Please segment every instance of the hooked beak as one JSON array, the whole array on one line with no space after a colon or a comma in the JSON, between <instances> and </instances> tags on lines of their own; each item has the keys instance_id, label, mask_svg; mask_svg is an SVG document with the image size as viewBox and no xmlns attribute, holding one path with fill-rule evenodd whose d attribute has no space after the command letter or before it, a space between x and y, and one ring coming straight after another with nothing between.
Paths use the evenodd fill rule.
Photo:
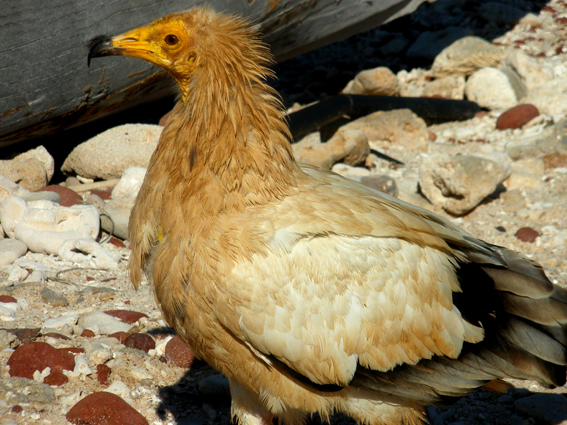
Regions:
<instances>
[{"instance_id":1,"label":"hooked beak","mask_svg":"<svg viewBox=\"0 0 567 425\"><path fill-rule=\"evenodd\" d=\"M147 41L148 27L141 27L111 38L105 38L98 41L91 47L88 56L88 66L90 66L91 59L96 57L111 56L130 56L145 59L155 63L154 53L151 48L151 44Z\"/></svg>"}]
</instances>

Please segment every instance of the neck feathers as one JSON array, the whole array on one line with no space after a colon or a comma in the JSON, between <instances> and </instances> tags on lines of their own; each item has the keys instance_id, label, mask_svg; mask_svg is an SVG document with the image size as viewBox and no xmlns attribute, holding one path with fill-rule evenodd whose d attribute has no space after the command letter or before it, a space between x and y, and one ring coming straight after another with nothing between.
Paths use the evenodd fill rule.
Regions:
<instances>
[{"instance_id":1,"label":"neck feathers","mask_svg":"<svg viewBox=\"0 0 567 425\"><path fill-rule=\"evenodd\" d=\"M290 146L291 138L277 93L264 81L272 72L266 67L273 61L268 48L258 40L258 35L245 22L217 15L200 28L201 52L198 68L188 81L178 81L183 97L174 110L163 133L155 156L165 162L172 181L183 183L188 191L202 192L199 196L214 196L231 205L218 205L219 209L257 204L283 197L295 183L293 174L297 169Z\"/></svg>"}]
</instances>

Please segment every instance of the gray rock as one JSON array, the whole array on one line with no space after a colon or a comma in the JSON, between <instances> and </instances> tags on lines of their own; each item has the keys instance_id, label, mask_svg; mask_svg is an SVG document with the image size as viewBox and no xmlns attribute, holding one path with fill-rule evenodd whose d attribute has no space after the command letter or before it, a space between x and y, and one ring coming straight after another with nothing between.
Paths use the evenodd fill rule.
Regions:
<instances>
[{"instance_id":1,"label":"gray rock","mask_svg":"<svg viewBox=\"0 0 567 425\"><path fill-rule=\"evenodd\" d=\"M505 73L498 69L491 67L487 67L475 72L466 82L465 91L467 99L478 103L481 107L489 109L507 109L516 105L518 100L515 92L510 81Z\"/></svg>"},{"instance_id":2,"label":"gray rock","mask_svg":"<svg viewBox=\"0 0 567 425\"><path fill-rule=\"evenodd\" d=\"M538 424L562 424L567 422L567 400L563 395L557 394L544 394L542 393L518 399L514 403L515 408L517 413L533 418Z\"/></svg>"},{"instance_id":3,"label":"gray rock","mask_svg":"<svg viewBox=\"0 0 567 425\"><path fill-rule=\"evenodd\" d=\"M498 66L507 55L507 51L499 47L495 46L483 39L475 36L466 36L458 39L436 56L432 68L434 76L438 78L450 76L455 74L470 75L482 68Z\"/></svg>"},{"instance_id":4,"label":"gray rock","mask_svg":"<svg viewBox=\"0 0 567 425\"><path fill-rule=\"evenodd\" d=\"M487 159L473 156L457 156L453 157L443 154L436 154L427 158L422 164L419 171L419 179L421 190L430 202L440 206L453 215L463 215L475 208L485 197L494 192L497 186L505 180L507 176L505 172L498 163Z\"/></svg>"},{"instance_id":5,"label":"gray rock","mask_svg":"<svg viewBox=\"0 0 567 425\"><path fill-rule=\"evenodd\" d=\"M101 225L102 229L109 233L113 234L120 238L124 239L128 239L128 225L130 214L136 199L134 196L129 198L117 199L110 200L105 203L104 209L101 215Z\"/></svg>"},{"instance_id":6,"label":"gray rock","mask_svg":"<svg viewBox=\"0 0 567 425\"><path fill-rule=\"evenodd\" d=\"M471 30L466 28L450 26L442 30L433 32L429 31L422 32L406 52L406 56L411 59L417 59L430 61L434 60L441 51L456 41L471 34Z\"/></svg>"},{"instance_id":7,"label":"gray rock","mask_svg":"<svg viewBox=\"0 0 567 425\"><path fill-rule=\"evenodd\" d=\"M163 127L157 125L139 124L126 124L108 130L77 146L66 159L62 167L64 173L74 173L87 178L114 179L119 178L127 168L135 166L142 167L147 167L151 155L155 149Z\"/></svg>"},{"instance_id":8,"label":"gray rock","mask_svg":"<svg viewBox=\"0 0 567 425\"><path fill-rule=\"evenodd\" d=\"M81 328L93 330L93 332L103 334L111 334L117 332L128 332L132 327L132 326L100 311L97 311L82 317L78 319L78 324Z\"/></svg>"},{"instance_id":9,"label":"gray rock","mask_svg":"<svg viewBox=\"0 0 567 425\"><path fill-rule=\"evenodd\" d=\"M297 143L293 144L292 147L295 157L298 162L314 165L324 169L330 169L336 162L343 162L349 165L357 165L365 161L370 151L368 140L364 132L354 129L347 129L343 131L341 127L334 136L325 143L321 143L320 136L318 132L310 134Z\"/></svg>"},{"instance_id":10,"label":"gray rock","mask_svg":"<svg viewBox=\"0 0 567 425\"><path fill-rule=\"evenodd\" d=\"M48 385L30 379L18 377L12 377L10 378L4 378L0 379L0 398L5 400L12 405L24 403L51 404L56 403L55 390Z\"/></svg>"},{"instance_id":11,"label":"gray rock","mask_svg":"<svg viewBox=\"0 0 567 425\"><path fill-rule=\"evenodd\" d=\"M4 239L0 241L0 265L8 265L13 263L17 259L24 255L27 251L27 246L25 243L15 239Z\"/></svg>"},{"instance_id":12,"label":"gray rock","mask_svg":"<svg viewBox=\"0 0 567 425\"><path fill-rule=\"evenodd\" d=\"M428 150L427 127L424 121L408 109L401 109L392 111L379 111L358 119L340 128L336 133L339 134L348 130L358 130L366 134L368 141L373 141L381 143L388 149L391 145L397 145L402 146L409 150L424 152Z\"/></svg>"},{"instance_id":13,"label":"gray rock","mask_svg":"<svg viewBox=\"0 0 567 425\"><path fill-rule=\"evenodd\" d=\"M46 303L56 307L66 306L70 305L67 299L64 295L49 288L43 288L40 293L42 300Z\"/></svg>"}]
</instances>

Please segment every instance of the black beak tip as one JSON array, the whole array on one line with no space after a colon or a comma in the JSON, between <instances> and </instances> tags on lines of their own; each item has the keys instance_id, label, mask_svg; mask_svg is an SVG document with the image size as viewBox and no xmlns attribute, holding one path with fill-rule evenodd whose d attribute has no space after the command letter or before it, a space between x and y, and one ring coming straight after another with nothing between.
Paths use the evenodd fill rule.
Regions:
<instances>
[{"instance_id":1,"label":"black beak tip","mask_svg":"<svg viewBox=\"0 0 567 425\"><path fill-rule=\"evenodd\" d=\"M92 45L89 51L87 61L88 66L90 67L90 63L92 58L97 57L107 56L112 54L112 50L115 49L110 38L99 38L94 39L91 43Z\"/></svg>"}]
</instances>

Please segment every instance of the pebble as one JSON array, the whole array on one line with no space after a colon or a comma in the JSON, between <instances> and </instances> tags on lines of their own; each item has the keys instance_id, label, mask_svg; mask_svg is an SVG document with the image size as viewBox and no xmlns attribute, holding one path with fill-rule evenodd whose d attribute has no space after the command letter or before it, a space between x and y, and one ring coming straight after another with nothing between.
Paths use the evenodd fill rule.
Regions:
<instances>
[{"instance_id":1,"label":"pebble","mask_svg":"<svg viewBox=\"0 0 567 425\"><path fill-rule=\"evenodd\" d=\"M499 130L522 128L526 124L539 115L539 111L534 105L528 104L521 104L507 110L500 115L496 124L496 128Z\"/></svg>"},{"instance_id":2,"label":"pebble","mask_svg":"<svg viewBox=\"0 0 567 425\"><path fill-rule=\"evenodd\" d=\"M145 352L146 353L155 348L155 341L150 335L137 333L133 333L126 338L124 345L127 347L137 349Z\"/></svg>"},{"instance_id":3,"label":"pebble","mask_svg":"<svg viewBox=\"0 0 567 425\"><path fill-rule=\"evenodd\" d=\"M75 191L64 186L58 185L50 185L42 188L41 187L41 191L54 193L58 195L59 199L58 203L62 206L67 207L83 204L83 198Z\"/></svg>"},{"instance_id":4,"label":"pebble","mask_svg":"<svg viewBox=\"0 0 567 425\"><path fill-rule=\"evenodd\" d=\"M88 424L91 425L123 425L127 423L130 425L148 425L148 421L120 397L109 392L104 391L91 394L85 397L72 407L66 415L66 419L70 422L76 425Z\"/></svg>"},{"instance_id":5,"label":"pebble","mask_svg":"<svg viewBox=\"0 0 567 425\"><path fill-rule=\"evenodd\" d=\"M525 242L532 243L540 236L538 232L532 228L528 227L522 227L516 232L515 236L520 240Z\"/></svg>"},{"instance_id":6,"label":"pebble","mask_svg":"<svg viewBox=\"0 0 567 425\"><path fill-rule=\"evenodd\" d=\"M14 263L14 261L24 255L27 251L27 245L23 242L18 240L12 239L4 239L0 241L0 265L8 265Z\"/></svg>"},{"instance_id":7,"label":"pebble","mask_svg":"<svg viewBox=\"0 0 567 425\"><path fill-rule=\"evenodd\" d=\"M518 101L517 96L507 75L502 71L496 68L491 67L487 67L479 70L470 76L465 85L465 93L468 100L476 102L480 107L492 110L507 109L515 106Z\"/></svg>"},{"instance_id":8,"label":"pebble","mask_svg":"<svg viewBox=\"0 0 567 425\"><path fill-rule=\"evenodd\" d=\"M44 321L42 328L44 331L48 329L51 330L60 331L66 327L71 328L76 324L79 318L79 314L74 311L68 311L66 314L60 317L56 318L49 319Z\"/></svg>"},{"instance_id":9,"label":"pebble","mask_svg":"<svg viewBox=\"0 0 567 425\"><path fill-rule=\"evenodd\" d=\"M55 307L64 307L69 305L69 301L67 299L64 295L49 288L43 288L40 293L42 301Z\"/></svg>"},{"instance_id":10,"label":"pebble","mask_svg":"<svg viewBox=\"0 0 567 425\"><path fill-rule=\"evenodd\" d=\"M98 364L97 367L97 379L100 384L104 386L108 386L109 384L109 376L111 373L111 368L104 364Z\"/></svg>"},{"instance_id":11,"label":"pebble","mask_svg":"<svg viewBox=\"0 0 567 425\"><path fill-rule=\"evenodd\" d=\"M162 130L162 126L146 124L125 124L108 130L77 146L65 160L61 169L63 173L73 173L86 178L107 180L120 178L124 171L130 167L147 167Z\"/></svg>"},{"instance_id":12,"label":"pebble","mask_svg":"<svg viewBox=\"0 0 567 425\"><path fill-rule=\"evenodd\" d=\"M35 191L45 186L49 181L46 171L41 162L35 158L29 158L23 159L0 160L0 174L13 182L17 183L22 187L30 191Z\"/></svg>"},{"instance_id":13,"label":"pebble","mask_svg":"<svg viewBox=\"0 0 567 425\"><path fill-rule=\"evenodd\" d=\"M194 361L195 357L190 347L178 336L174 336L174 337L170 339L165 348L165 356L168 360L172 362L177 366L183 368L189 369L192 365Z\"/></svg>"},{"instance_id":14,"label":"pebble","mask_svg":"<svg viewBox=\"0 0 567 425\"><path fill-rule=\"evenodd\" d=\"M445 154L435 154L424 160L419 168L419 180L421 191L432 204L440 206L451 214L459 216L471 211L487 196L494 192L497 186L505 180L507 176L499 163L488 159L474 156L458 156L452 157Z\"/></svg>"},{"instance_id":15,"label":"pebble","mask_svg":"<svg viewBox=\"0 0 567 425\"><path fill-rule=\"evenodd\" d=\"M140 312L128 310L108 310L103 312L108 315L109 315L118 319L125 323L131 324L135 323L142 318L149 318L146 314Z\"/></svg>"},{"instance_id":16,"label":"pebble","mask_svg":"<svg viewBox=\"0 0 567 425\"><path fill-rule=\"evenodd\" d=\"M78 319L78 324L81 328L93 330L97 334L113 334L116 332L128 332L132 327L132 326L100 311L96 311L94 312L82 317Z\"/></svg>"},{"instance_id":17,"label":"pebble","mask_svg":"<svg viewBox=\"0 0 567 425\"><path fill-rule=\"evenodd\" d=\"M20 346L11 355L7 363L10 368L10 376L15 377L22 377L30 379L34 379L34 371L42 372L45 368L50 368L52 373L67 370L71 371L75 368L75 363L72 355L65 351L56 349L50 345L44 342L31 342Z\"/></svg>"}]
</instances>

